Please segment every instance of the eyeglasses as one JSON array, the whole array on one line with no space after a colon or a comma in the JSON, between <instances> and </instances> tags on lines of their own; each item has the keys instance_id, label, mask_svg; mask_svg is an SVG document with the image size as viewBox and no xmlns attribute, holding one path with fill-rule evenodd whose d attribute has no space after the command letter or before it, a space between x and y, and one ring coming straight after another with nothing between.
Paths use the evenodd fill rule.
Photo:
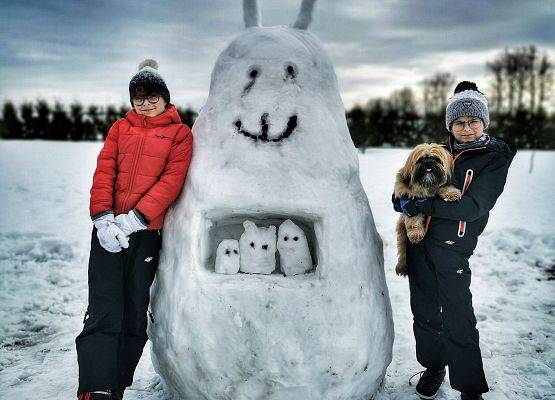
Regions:
<instances>
[{"instance_id":1,"label":"eyeglasses","mask_svg":"<svg viewBox=\"0 0 555 400\"><path fill-rule=\"evenodd\" d=\"M473 119L473 120L467 122L465 121L458 121L453 123L452 127L453 131L463 131L467 124L473 130L477 129L479 128L481 124L481 120L477 119Z\"/></svg>"},{"instance_id":2,"label":"eyeglasses","mask_svg":"<svg viewBox=\"0 0 555 400\"><path fill-rule=\"evenodd\" d=\"M150 102L148 103L154 104L158 102L160 98L160 94L150 94L145 97L142 96L140 97L137 96L132 98L132 100L133 104L138 106L143 105L145 99L146 99Z\"/></svg>"}]
</instances>

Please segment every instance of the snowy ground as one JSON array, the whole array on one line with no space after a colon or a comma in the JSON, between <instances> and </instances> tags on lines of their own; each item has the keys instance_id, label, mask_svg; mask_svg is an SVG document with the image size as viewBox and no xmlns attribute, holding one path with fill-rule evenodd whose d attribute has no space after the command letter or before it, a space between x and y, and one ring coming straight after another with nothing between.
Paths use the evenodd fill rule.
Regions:
<instances>
[{"instance_id":1,"label":"snowy ground","mask_svg":"<svg viewBox=\"0 0 555 400\"><path fill-rule=\"evenodd\" d=\"M74 339L80 332L87 301L87 265L92 225L88 216L89 189L100 144L9 141L0 141L0 358L0 398L11 399L69 399L75 397L77 382L77 366ZM533 172L529 172L531 152L521 151L513 161L505 191L491 214L489 223L471 260L473 302L477 318L486 375L491 389L485 399L555 399L555 201L555 152L536 152ZM396 149L369 149L360 158L361 177L369 198L379 232L384 240L387 282L390 291L395 323L395 344L384 390L378 399L401 400L417 399L408 383L408 377L422 369L415 359L407 281L394 274L394 223L396 216L390 205L390 195L395 173L409 151ZM133 383L125 399L168 399L150 364L150 350L147 344ZM445 382L437 398L458 399L458 394Z\"/></svg>"}]
</instances>

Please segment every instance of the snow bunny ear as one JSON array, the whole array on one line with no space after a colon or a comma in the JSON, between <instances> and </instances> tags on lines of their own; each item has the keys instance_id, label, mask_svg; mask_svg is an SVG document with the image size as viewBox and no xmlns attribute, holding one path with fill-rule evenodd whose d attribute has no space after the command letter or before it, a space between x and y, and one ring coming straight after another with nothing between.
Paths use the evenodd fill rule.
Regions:
<instances>
[{"instance_id":1,"label":"snow bunny ear","mask_svg":"<svg viewBox=\"0 0 555 400\"><path fill-rule=\"evenodd\" d=\"M243 0L243 15L246 28L257 27L261 25L261 18L260 11L258 5L258 0Z\"/></svg>"},{"instance_id":2,"label":"snow bunny ear","mask_svg":"<svg viewBox=\"0 0 555 400\"><path fill-rule=\"evenodd\" d=\"M243 222L243 225L245 229L245 231L253 231L257 230L256 224L255 224L251 221L247 220Z\"/></svg>"},{"instance_id":3,"label":"snow bunny ear","mask_svg":"<svg viewBox=\"0 0 555 400\"><path fill-rule=\"evenodd\" d=\"M316 0L303 0L301 6L297 19L293 25L293 28L304 30L306 31L312 20L312 15L314 7Z\"/></svg>"}]
</instances>

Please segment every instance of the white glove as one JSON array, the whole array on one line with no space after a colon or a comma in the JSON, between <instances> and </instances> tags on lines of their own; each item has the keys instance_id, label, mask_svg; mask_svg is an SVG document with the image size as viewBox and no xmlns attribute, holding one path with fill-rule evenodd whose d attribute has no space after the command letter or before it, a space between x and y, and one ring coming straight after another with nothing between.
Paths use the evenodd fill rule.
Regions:
<instances>
[{"instance_id":1,"label":"white glove","mask_svg":"<svg viewBox=\"0 0 555 400\"><path fill-rule=\"evenodd\" d=\"M125 214L121 214L115 217L115 224L123 231L126 236L128 236L137 231L143 230L147 228L139 218L135 212L132 210Z\"/></svg>"},{"instance_id":2,"label":"white glove","mask_svg":"<svg viewBox=\"0 0 555 400\"><path fill-rule=\"evenodd\" d=\"M114 253L120 252L122 248L128 248L129 244L125 234L115 223L114 214L106 214L94 220L94 224L97 229L97 235L100 245L108 251Z\"/></svg>"}]
</instances>

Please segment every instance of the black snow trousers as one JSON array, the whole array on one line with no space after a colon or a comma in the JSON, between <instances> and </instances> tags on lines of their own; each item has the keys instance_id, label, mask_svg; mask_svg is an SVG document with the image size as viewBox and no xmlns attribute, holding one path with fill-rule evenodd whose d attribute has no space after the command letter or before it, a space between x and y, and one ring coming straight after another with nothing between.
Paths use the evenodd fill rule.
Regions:
<instances>
[{"instance_id":1,"label":"black snow trousers","mask_svg":"<svg viewBox=\"0 0 555 400\"><path fill-rule=\"evenodd\" d=\"M479 345L479 333L476 327L476 320L472 304L472 295L470 291L471 273L468 261L473 252L448 247L426 236L419 244L407 244L407 267L410 291L410 303L413 316L413 327L416 343L416 356L419 363L426 368L440 369L448 365L451 388L468 393L484 393L489 390L485 377Z\"/></svg>"},{"instance_id":2,"label":"black snow trousers","mask_svg":"<svg viewBox=\"0 0 555 400\"><path fill-rule=\"evenodd\" d=\"M147 314L150 297L150 287L154 279L158 264L158 258L161 245L161 230L146 230L133 233L129 236L129 247L117 253L108 252L100 244L97 237L97 228L93 227L88 268L88 306L85 315L83 331L75 338L79 369L79 385L77 393L100 390L108 390L127 387L132 384L134 373L147 340Z\"/></svg>"}]
</instances>

